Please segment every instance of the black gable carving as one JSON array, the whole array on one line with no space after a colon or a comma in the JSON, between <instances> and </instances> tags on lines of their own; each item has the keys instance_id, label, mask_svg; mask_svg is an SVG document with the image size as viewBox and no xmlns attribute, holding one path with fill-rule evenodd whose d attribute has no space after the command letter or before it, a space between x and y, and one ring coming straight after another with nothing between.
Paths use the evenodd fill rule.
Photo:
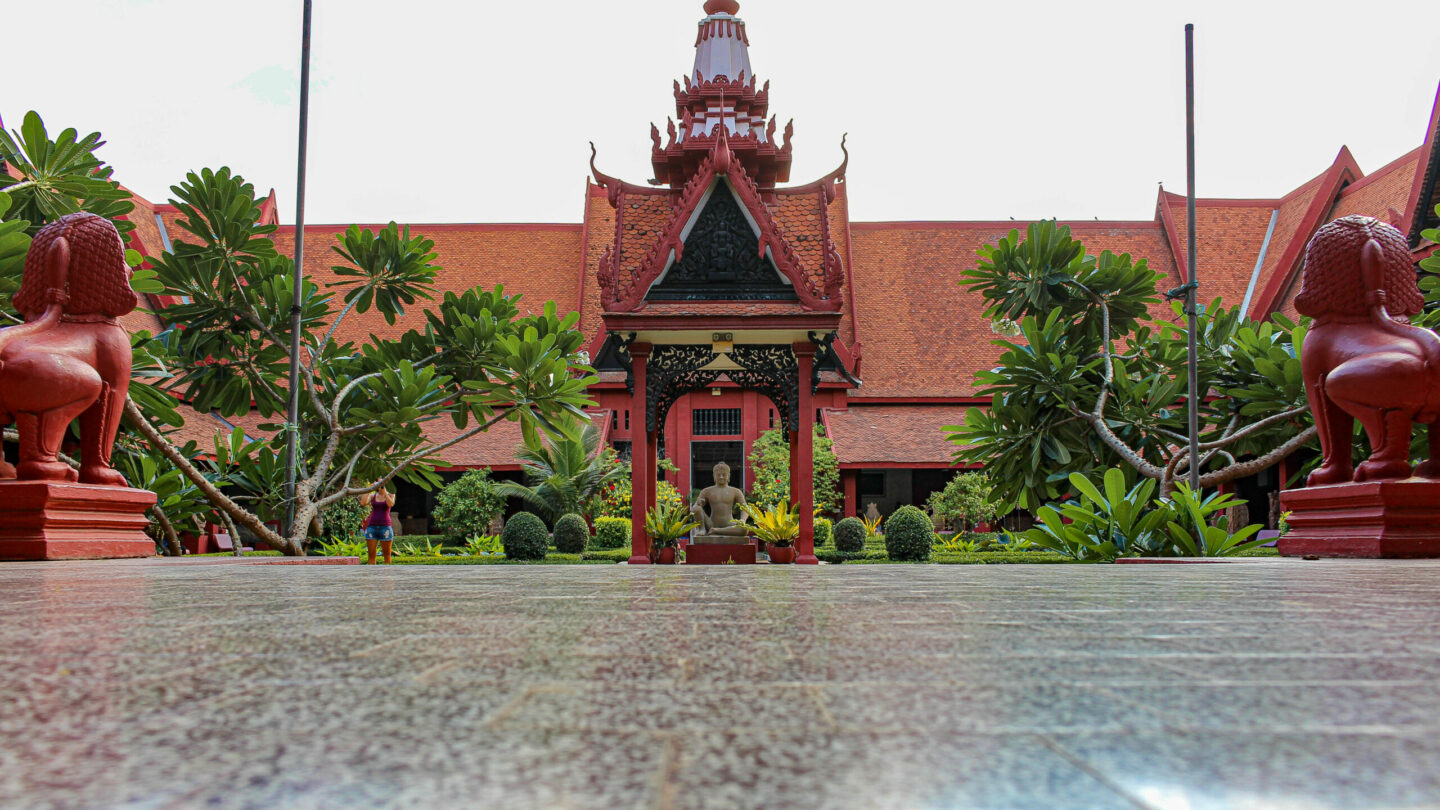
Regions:
<instances>
[{"instance_id":1,"label":"black gable carving","mask_svg":"<svg viewBox=\"0 0 1440 810\"><path fill-rule=\"evenodd\" d=\"M793 288L780 274L771 259L758 252L758 238L729 188L723 183L710 196L684 244L683 259L671 266L663 279L649 290L645 299L655 301L718 300L798 300Z\"/></svg>"}]
</instances>

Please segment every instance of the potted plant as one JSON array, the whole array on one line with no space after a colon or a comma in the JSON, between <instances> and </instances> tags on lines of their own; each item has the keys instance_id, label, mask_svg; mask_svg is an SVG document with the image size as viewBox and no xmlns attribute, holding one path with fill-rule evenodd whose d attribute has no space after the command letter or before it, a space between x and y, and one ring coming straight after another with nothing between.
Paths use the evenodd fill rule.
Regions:
<instances>
[{"instance_id":1,"label":"potted plant","mask_svg":"<svg viewBox=\"0 0 1440 810\"><path fill-rule=\"evenodd\" d=\"M645 524L647 534L650 540L650 558L652 563L661 564L675 564L678 539L700 525L691 520L691 515L683 506L672 503L660 503L646 513Z\"/></svg>"},{"instance_id":2,"label":"potted plant","mask_svg":"<svg viewBox=\"0 0 1440 810\"><path fill-rule=\"evenodd\" d=\"M798 507L793 505L786 507L778 503L767 511L746 503L743 507L752 520L751 530L767 547L767 553L772 563L793 563L796 555L793 544L799 534Z\"/></svg>"}]
</instances>

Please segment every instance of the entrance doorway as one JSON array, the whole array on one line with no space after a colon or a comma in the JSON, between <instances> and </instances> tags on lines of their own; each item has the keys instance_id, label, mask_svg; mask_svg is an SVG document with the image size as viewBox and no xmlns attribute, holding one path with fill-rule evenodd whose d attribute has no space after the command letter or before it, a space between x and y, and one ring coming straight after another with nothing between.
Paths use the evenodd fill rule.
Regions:
<instances>
[{"instance_id":1,"label":"entrance doorway","mask_svg":"<svg viewBox=\"0 0 1440 810\"><path fill-rule=\"evenodd\" d=\"M746 489L743 441L702 441L692 440L690 449L691 459L691 487L695 490L704 489L713 483L713 467L722 460L730 467L730 485L742 490Z\"/></svg>"}]
</instances>

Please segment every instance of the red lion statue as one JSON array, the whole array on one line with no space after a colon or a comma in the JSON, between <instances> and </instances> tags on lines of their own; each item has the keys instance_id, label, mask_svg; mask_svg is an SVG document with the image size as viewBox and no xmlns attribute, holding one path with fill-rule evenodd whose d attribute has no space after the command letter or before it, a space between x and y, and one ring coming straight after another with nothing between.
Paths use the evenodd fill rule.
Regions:
<instances>
[{"instance_id":1,"label":"red lion statue","mask_svg":"<svg viewBox=\"0 0 1440 810\"><path fill-rule=\"evenodd\" d=\"M1410 447L1413 422L1429 425L1429 459L1414 469L1415 476L1440 479L1440 335L1408 323L1408 317L1420 313L1424 304L1404 236L1395 228L1370 217L1348 216L1324 225L1308 243L1301 291L1294 301L1299 312L1316 319L1304 341L1301 360L1307 395L1319 432L1323 454L1322 465L1308 477L1309 487L1357 481L1404 479L1411 476ZM1351 438L1355 419L1361 422L1372 448L1371 458L1352 469Z\"/></svg>"},{"instance_id":2,"label":"red lion statue","mask_svg":"<svg viewBox=\"0 0 1440 810\"><path fill-rule=\"evenodd\" d=\"M111 453L128 392L132 361L129 337L115 319L134 310L139 301L129 285L130 273L119 234L111 222L92 213L71 213L43 227L33 240L26 258L22 283L12 302L27 322L0 331L0 425L17 424L20 440L20 463L14 469L0 459L0 478L70 482L124 487L127 481L111 466ZM57 457L70 421L80 419L82 466L78 473Z\"/></svg>"}]
</instances>

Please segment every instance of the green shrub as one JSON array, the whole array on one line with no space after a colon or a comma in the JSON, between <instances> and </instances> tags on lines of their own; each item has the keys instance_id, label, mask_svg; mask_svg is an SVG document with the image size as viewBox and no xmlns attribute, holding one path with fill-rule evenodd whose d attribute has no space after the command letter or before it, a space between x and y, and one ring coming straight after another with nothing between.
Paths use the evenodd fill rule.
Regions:
<instances>
[{"instance_id":1,"label":"green shrub","mask_svg":"<svg viewBox=\"0 0 1440 810\"><path fill-rule=\"evenodd\" d=\"M501 540L506 558L514 560L543 560L548 552L549 538L544 522L537 516L528 512L520 512L507 520L501 535Z\"/></svg>"},{"instance_id":2,"label":"green shrub","mask_svg":"<svg viewBox=\"0 0 1440 810\"><path fill-rule=\"evenodd\" d=\"M887 554L890 559L898 561L925 561L930 556L934 534L933 525L929 517L917 507L908 505L901 507L889 516L884 525L884 541Z\"/></svg>"},{"instance_id":3,"label":"green shrub","mask_svg":"<svg viewBox=\"0 0 1440 810\"><path fill-rule=\"evenodd\" d=\"M600 517L595 519L595 534L593 547L597 549L629 549L631 542L631 519L618 517Z\"/></svg>"},{"instance_id":4,"label":"green shrub","mask_svg":"<svg viewBox=\"0 0 1440 810\"><path fill-rule=\"evenodd\" d=\"M590 538L588 526L580 515L571 513L564 515L557 521L554 531L554 543L557 552L565 554L580 554L584 552Z\"/></svg>"},{"instance_id":5,"label":"green shrub","mask_svg":"<svg viewBox=\"0 0 1440 810\"><path fill-rule=\"evenodd\" d=\"M818 548L831 542L832 536L832 523L830 519L826 518L816 518L814 522L814 547Z\"/></svg>"},{"instance_id":6,"label":"green shrub","mask_svg":"<svg viewBox=\"0 0 1440 810\"><path fill-rule=\"evenodd\" d=\"M472 536L486 533L492 520L502 514L506 499L496 491L494 483L489 481L489 470L475 470L465 473L462 477L441 489L436 498L436 505L432 515L436 527L446 538L448 542L459 544Z\"/></svg>"},{"instance_id":7,"label":"green shrub","mask_svg":"<svg viewBox=\"0 0 1440 810\"><path fill-rule=\"evenodd\" d=\"M322 543L352 540L360 537L362 533L361 527L371 511L369 507L362 505L357 497L346 497L323 509L321 514L323 530Z\"/></svg>"},{"instance_id":8,"label":"green shrub","mask_svg":"<svg viewBox=\"0 0 1440 810\"><path fill-rule=\"evenodd\" d=\"M833 538L836 550L845 553L861 552L865 547L866 533L864 523L855 517L847 517L838 522L833 529Z\"/></svg>"}]
</instances>

